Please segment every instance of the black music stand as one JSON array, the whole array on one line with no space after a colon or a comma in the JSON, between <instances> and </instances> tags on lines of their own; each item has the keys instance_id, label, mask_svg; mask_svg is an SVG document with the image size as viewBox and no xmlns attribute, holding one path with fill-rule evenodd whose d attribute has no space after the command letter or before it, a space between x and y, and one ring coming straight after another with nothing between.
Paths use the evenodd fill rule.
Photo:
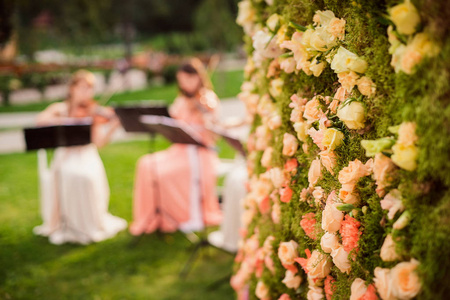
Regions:
<instances>
[{"instance_id":1,"label":"black music stand","mask_svg":"<svg viewBox=\"0 0 450 300\"><path fill-rule=\"evenodd\" d=\"M28 151L40 149L48 149L60 147L66 147L84 145L91 143L91 124L86 122L79 124L46 126L23 128L26 145L26 150Z\"/></svg>"}]
</instances>

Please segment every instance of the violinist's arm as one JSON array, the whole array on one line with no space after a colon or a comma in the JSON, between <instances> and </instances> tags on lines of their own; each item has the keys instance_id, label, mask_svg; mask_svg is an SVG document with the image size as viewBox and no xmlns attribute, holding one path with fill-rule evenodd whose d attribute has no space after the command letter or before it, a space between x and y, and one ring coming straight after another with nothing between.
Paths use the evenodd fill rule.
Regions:
<instances>
[{"instance_id":1,"label":"violinist's arm","mask_svg":"<svg viewBox=\"0 0 450 300\"><path fill-rule=\"evenodd\" d=\"M111 120L108 124L108 128L107 128L106 132L104 132L99 124L94 124L92 127L92 142L98 147L96 148L101 148L108 144L110 141L112 136L116 129L120 126L120 122L118 118L116 117Z\"/></svg>"},{"instance_id":2,"label":"violinist's arm","mask_svg":"<svg viewBox=\"0 0 450 300\"><path fill-rule=\"evenodd\" d=\"M45 109L45 110L38 114L37 118L36 119L36 124L39 126L55 125L63 123L63 122L66 118L61 115L61 107L62 103L54 103L50 105Z\"/></svg>"}]
</instances>

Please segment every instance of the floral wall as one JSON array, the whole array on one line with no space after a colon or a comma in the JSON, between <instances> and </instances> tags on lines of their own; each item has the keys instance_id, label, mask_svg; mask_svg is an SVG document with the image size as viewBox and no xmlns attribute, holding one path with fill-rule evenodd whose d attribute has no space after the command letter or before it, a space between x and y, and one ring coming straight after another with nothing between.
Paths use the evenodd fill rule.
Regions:
<instances>
[{"instance_id":1,"label":"floral wall","mask_svg":"<svg viewBox=\"0 0 450 300\"><path fill-rule=\"evenodd\" d=\"M237 23L243 27L248 58L240 99L246 104L252 129L247 145L249 175L248 194L244 200L240 248L237 256L231 283L240 299L445 299L450 293L450 93L449 79L450 65L450 5L445 1L416 0L412 1L276 0L245 0L240 2Z\"/></svg>"}]
</instances>

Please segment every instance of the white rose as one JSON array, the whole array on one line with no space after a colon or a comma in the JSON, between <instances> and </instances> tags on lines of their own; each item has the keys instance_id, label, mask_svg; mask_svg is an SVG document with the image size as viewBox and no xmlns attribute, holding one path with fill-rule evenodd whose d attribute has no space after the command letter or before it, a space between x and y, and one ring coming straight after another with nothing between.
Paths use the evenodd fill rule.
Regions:
<instances>
[{"instance_id":1,"label":"white rose","mask_svg":"<svg viewBox=\"0 0 450 300\"><path fill-rule=\"evenodd\" d=\"M344 217L344 213L336 208L336 206L341 205L340 203L330 203L325 206L324 212L323 210L322 215L322 229L328 232L332 233L336 232L340 229L341 225L341 223Z\"/></svg>"},{"instance_id":2,"label":"white rose","mask_svg":"<svg viewBox=\"0 0 450 300\"><path fill-rule=\"evenodd\" d=\"M349 129L359 129L364 128L365 114L364 106L359 102L354 101L349 104L345 104L340 106L338 110L337 115L345 124Z\"/></svg>"},{"instance_id":3,"label":"white rose","mask_svg":"<svg viewBox=\"0 0 450 300\"><path fill-rule=\"evenodd\" d=\"M359 73L364 73L367 68L367 62L348 50L342 47L340 47L334 57L331 63L331 68L336 72L334 73L339 73L349 71L353 71Z\"/></svg>"},{"instance_id":4,"label":"white rose","mask_svg":"<svg viewBox=\"0 0 450 300\"><path fill-rule=\"evenodd\" d=\"M416 8L411 4L409 0L407 0L403 3L395 6L390 9L389 10L390 17L393 22L396 26L399 33L408 35L413 34L416 30L416 28L420 22L420 17L418 13Z\"/></svg>"},{"instance_id":5,"label":"white rose","mask_svg":"<svg viewBox=\"0 0 450 300\"><path fill-rule=\"evenodd\" d=\"M417 260L413 259L409 262L401 262L391 269L392 293L394 296L400 299L412 299L420 292L421 288L421 283L419 277L415 271L419 263Z\"/></svg>"},{"instance_id":6,"label":"white rose","mask_svg":"<svg viewBox=\"0 0 450 300\"><path fill-rule=\"evenodd\" d=\"M332 259L333 257L333 262L338 268L341 272L349 274L351 267L348 257L349 253L345 251L343 246L340 246L332 251L331 253Z\"/></svg>"},{"instance_id":7,"label":"white rose","mask_svg":"<svg viewBox=\"0 0 450 300\"><path fill-rule=\"evenodd\" d=\"M358 300L365 294L367 290L367 285L366 287L365 281L360 278L356 278L353 282L351 286L351 293L350 300Z\"/></svg>"},{"instance_id":8,"label":"white rose","mask_svg":"<svg viewBox=\"0 0 450 300\"><path fill-rule=\"evenodd\" d=\"M322 237L321 239L321 243L320 244L323 251L327 253L331 253L332 251L333 250L339 247L339 241L337 235L333 233L326 232Z\"/></svg>"}]
</instances>

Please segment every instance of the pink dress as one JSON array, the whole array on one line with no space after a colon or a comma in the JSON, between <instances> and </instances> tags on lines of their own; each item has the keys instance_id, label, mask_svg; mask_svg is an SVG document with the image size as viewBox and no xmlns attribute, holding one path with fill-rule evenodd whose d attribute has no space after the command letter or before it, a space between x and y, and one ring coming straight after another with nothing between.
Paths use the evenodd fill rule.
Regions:
<instances>
[{"instance_id":1,"label":"pink dress","mask_svg":"<svg viewBox=\"0 0 450 300\"><path fill-rule=\"evenodd\" d=\"M158 229L164 232L172 232L180 229L185 231L198 230L204 225L220 225L222 215L220 210L216 192L216 181L215 168L218 158L215 151L197 146L180 144L174 144L166 150L145 155L138 160L136 172L133 205L133 221L130 227L130 232L134 235L139 235L145 233L151 233ZM214 146L214 139L210 132L203 130L208 118L215 118L217 110L209 111L199 106L199 102L179 96L170 109L171 116L187 123L195 129L202 137L204 142L210 146ZM217 96L211 91L206 90L202 93L209 103L218 103ZM201 221L198 225L199 217Z\"/></svg>"}]
</instances>

